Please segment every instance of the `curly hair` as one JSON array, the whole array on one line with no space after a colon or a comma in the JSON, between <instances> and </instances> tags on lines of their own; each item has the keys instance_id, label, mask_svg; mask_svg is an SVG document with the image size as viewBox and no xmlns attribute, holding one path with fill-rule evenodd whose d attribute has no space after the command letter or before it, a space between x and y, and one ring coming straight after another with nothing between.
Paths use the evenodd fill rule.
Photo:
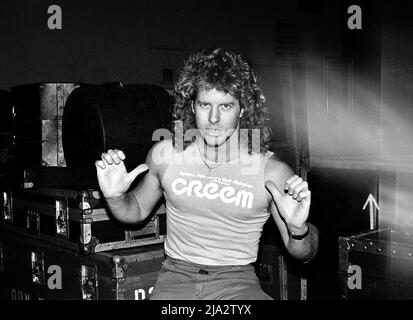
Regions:
<instances>
[{"instance_id":1,"label":"curly hair","mask_svg":"<svg viewBox=\"0 0 413 320\"><path fill-rule=\"evenodd\" d=\"M271 137L271 131L267 124L267 110L264 105L265 99L254 72L245 60L240 55L228 50L221 48L212 48L208 49L204 49L190 56L185 63L174 89L174 94L175 102L173 108L173 112L172 119L174 123L182 121L183 136L188 129L196 128L195 117L190 106L196 98L197 94L200 89L215 89L232 95L239 101L241 109L243 109L243 115L240 119L240 129L248 129L248 152L252 154L252 142L253 138L252 129L259 129L260 149L260 153L265 153L268 149L269 141ZM172 124L173 142L175 147L175 138L177 133L175 128ZM184 150L192 141L183 141Z\"/></svg>"}]
</instances>

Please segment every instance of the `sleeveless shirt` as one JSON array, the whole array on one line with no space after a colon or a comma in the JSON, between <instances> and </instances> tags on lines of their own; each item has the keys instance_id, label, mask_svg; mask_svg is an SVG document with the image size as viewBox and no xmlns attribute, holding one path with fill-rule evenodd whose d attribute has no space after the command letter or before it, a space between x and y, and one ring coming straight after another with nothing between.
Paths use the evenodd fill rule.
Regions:
<instances>
[{"instance_id":1,"label":"sleeveless shirt","mask_svg":"<svg viewBox=\"0 0 413 320\"><path fill-rule=\"evenodd\" d=\"M163 188L166 205L167 231L164 245L166 254L173 258L204 265L245 265L256 261L260 237L265 223L270 215L265 190L264 168L267 161L273 153L245 155L225 163L217 164L210 170L202 158L197 146L194 142L184 150L180 152L173 150L171 163L167 167L161 182Z\"/></svg>"}]
</instances>

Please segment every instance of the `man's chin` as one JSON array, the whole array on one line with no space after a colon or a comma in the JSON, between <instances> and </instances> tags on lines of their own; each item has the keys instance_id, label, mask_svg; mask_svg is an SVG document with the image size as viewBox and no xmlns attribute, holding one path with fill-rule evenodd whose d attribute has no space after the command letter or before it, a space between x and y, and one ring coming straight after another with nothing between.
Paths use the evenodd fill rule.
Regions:
<instances>
[{"instance_id":1,"label":"man's chin","mask_svg":"<svg viewBox=\"0 0 413 320\"><path fill-rule=\"evenodd\" d=\"M212 147L216 148L221 146L225 144L227 140L227 138L225 137L219 136L221 137L212 137L207 135L203 137L204 144L205 143L208 147Z\"/></svg>"}]
</instances>

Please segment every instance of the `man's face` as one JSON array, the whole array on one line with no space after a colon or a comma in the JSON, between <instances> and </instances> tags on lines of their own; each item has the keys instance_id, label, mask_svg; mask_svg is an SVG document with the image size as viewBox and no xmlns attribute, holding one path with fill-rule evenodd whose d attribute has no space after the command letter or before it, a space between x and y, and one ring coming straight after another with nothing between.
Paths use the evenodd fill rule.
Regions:
<instances>
[{"instance_id":1,"label":"man's face","mask_svg":"<svg viewBox=\"0 0 413 320\"><path fill-rule=\"evenodd\" d=\"M237 130L240 116L240 108L239 101L231 95L215 89L200 89L194 102L193 109L195 113L196 123L198 129L202 137L208 146L218 147L224 144L229 137Z\"/></svg>"}]
</instances>

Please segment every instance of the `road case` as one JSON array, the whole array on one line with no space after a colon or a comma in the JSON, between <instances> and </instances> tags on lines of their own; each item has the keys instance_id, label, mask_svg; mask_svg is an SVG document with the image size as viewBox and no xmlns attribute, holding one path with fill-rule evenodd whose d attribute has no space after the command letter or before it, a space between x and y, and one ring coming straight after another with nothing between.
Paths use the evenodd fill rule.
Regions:
<instances>
[{"instance_id":1,"label":"road case","mask_svg":"<svg viewBox=\"0 0 413 320\"><path fill-rule=\"evenodd\" d=\"M78 183L73 179L73 175L70 169L66 167L43 167L41 166L29 168L21 168L12 163L0 167L0 188L4 187L25 189L46 188L98 188L98 183L94 186L88 186Z\"/></svg>"},{"instance_id":2,"label":"road case","mask_svg":"<svg viewBox=\"0 0 413 320\"><path fill-rule=\"evenodd\" d=\"M73 83L33 83L29 84L18 85L11 88L12 97L15 108L15 133L16 139L15 158L17 163L21 166L28 168L35 166L56 167L66 167L62 141L62 125L64 109L67 99L73 90L77 88L81 84Z\"/></svg>"},{"instance_id":3,"label":"road case","mask_svg":"<svg viewBox=\"0 0 413 320\"><path fill-rule=\"evenodd\" d=\"M345 300L406 299L413 299L413 236L408 233L389 229L380 229L339 238L339 268L340 290L340 298Z\"/></svg>"},{"instance_id":4,"label":"road case","mask_svg":"<svg viewBox=\"0 0 413 320\"><path fill-rule=\"evenodd\" d=\"M81 252L85 254L160 243L164 241L166 230L165 208L164 203L160 203L153 213L144 221L136 225L123 225L110 215L98 191L89 189L80 190L51 188L27 189L1 189L2 198L0 204L1 215L0 220L0 229L19 233L26 236L47 241L51 241L66 248Z\"/></svg>"},{"instance_id":5,"label":"road case","mask_svg":"<svg viewBox=\"0 0 413 320\"><path fill-rule=\"evenodd\" d=\"M0 278L2 282L0 289L0 298L4 300L34 300L38 299L67 300L144 300L149 298L164 258L164 252L162 244L97 253L87 256L74 252L53 244L31 239L11 232L1 232L0 237L1 261Z\"/></svg>"},{"instance_id":6,"label":"road case","mask_svg":"<svg viewBox=\"0 0 413 320\"><path fill-rule=\"evenodd\" d=\"M291 258L282 248L280 244L262 243L260 247L257 260L255 264L255 270L260 282L261 288L275 300L307 300L307 281L305 277L304 269L302 263Z\"/></svg>"}]
</instances>

